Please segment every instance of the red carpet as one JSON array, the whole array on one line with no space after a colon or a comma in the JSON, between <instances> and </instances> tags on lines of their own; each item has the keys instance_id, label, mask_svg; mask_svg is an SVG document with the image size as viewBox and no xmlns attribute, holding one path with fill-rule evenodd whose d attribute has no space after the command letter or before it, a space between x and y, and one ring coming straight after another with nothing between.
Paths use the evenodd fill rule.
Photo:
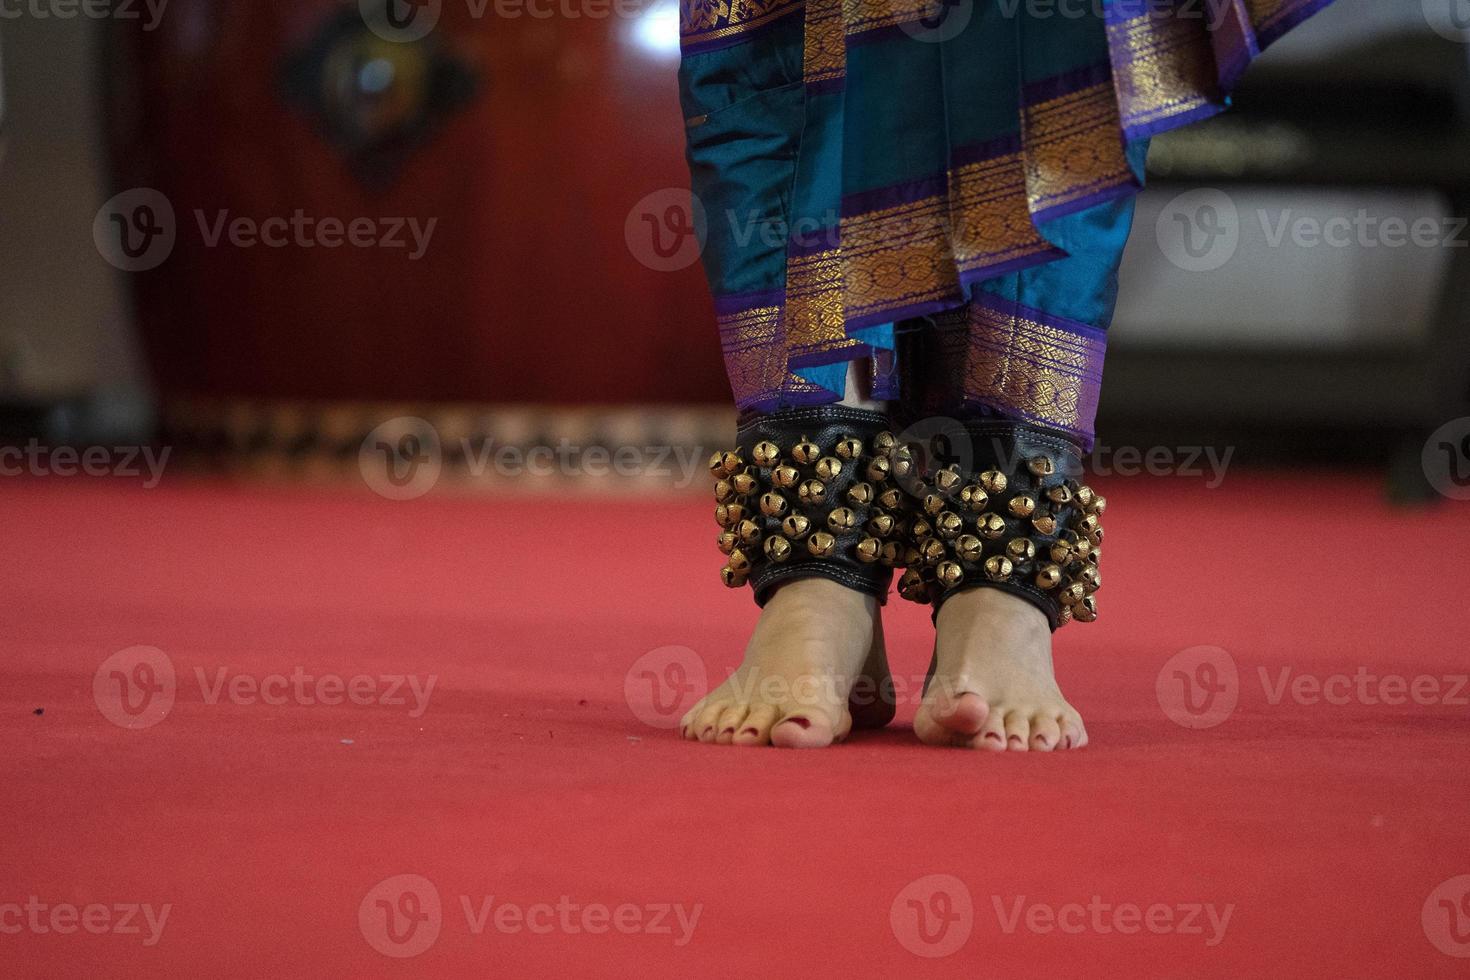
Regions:
<instances>
[{"instance_id":1,"label":"red carpet","mask_svg":"<svg viewBox=\"0 0 1470 980\"><path fill-rule=\"evenodd\" d=\"M1466 974L1470 955L1470 780L1466 779L1470 522L1463 507L1396 513L1365 477L1312 479L1231 476L1218 491L1196 480L1111 483L1103 619L1059 635L1063 686L1088 720L1093 746L1081 753L1010 757L923 748L899 725L826 752L735 750L687 744L640 721L625 698L625 676L640 657L662 647L689 647L714 679L735 663L754 608L717 583L710 505L430 498L400 504L366 496L210 485L145 490L94 481L0 482L4 683L0 689L0 976L1434 977ZM929 659L927 618L916 607L895 603L889 633L897 673L920 675ZM645 670L677 681L699 661L676 651L640 663L627 686L648 715ZM1211 680L1220 689L1211 703L1197 689L1195 707L1217 726L1186 728L1179 675ZM122 712L120 677L162 690L136 720ZM1164 666L1177 652L1202 645L1223 648L1208 660ZM408 683L436 679L420 714Z\"/></svg>"}]
</instances>

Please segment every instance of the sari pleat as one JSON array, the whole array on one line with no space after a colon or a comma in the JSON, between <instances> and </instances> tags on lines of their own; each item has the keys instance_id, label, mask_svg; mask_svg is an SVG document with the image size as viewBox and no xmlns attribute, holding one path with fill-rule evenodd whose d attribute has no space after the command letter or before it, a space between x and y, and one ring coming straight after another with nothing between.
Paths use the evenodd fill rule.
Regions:
<instances>
[{"instance_id":1,"label":"sari pleat","mask_svg":"<svg viewBox=\"0 0 1470 980\"><path fill-rule=\"evenodd\" d=\"M968 402L1066 431L1090 443L1106 336L1116 293L1116 274L1150 137L1220 112L1245 69L1265 48L1331 0L1109 0L1084 16L1038 13L1016 0L684 0L681 80L694 189L710 217L705 266L716 301L725 355L738 407L758 411L841 399L849 361L873 357L882 397L895 397L895 334L920 326L940 330ZM737 231L753 221L784 232L755 244Z\"/></svg>"}]
</instances>

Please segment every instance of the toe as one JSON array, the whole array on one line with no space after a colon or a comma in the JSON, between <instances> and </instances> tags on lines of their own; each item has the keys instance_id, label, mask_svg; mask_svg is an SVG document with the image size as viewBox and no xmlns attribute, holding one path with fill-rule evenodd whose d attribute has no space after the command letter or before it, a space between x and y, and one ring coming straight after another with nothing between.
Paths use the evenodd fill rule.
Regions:
<instances>
[{"instance_id":1,"label":"toe","mask_svg":"<svg viewBox=\"0 0 1470 980\"><path fill-rule=\"evenodd\" d=\"M1061 738L1061 729L1056 719L1052 717L1038 716L1031 720L1030 750L1048 752L1060 746Z\"/></svg>"},{"instance_id":2,"label":"toe","mask_svg":"<svg viewBox=\"0 0 1470 980\"><path fill-rule=\"evenodd\" d=\"M702 742L713 743L717 733L720 716L729 705L725 702L714 702L709 704L697 715L692 727L695 738Z\"/></svg>"},{"instance_id":3,"label":"toe","mask_svg":"<svg viewBox=\"0 0 1470 980\"><path fill-rule=\"evenodd\" d=\"M681 736L687 739L698 740L698 731L694 724L708 705L707 699L700 699L683 717L680 722L679 729Z\"/></svg>"},{"instance_id":4,"label":"toe","mask_svg":"<svg viewBox=\"0 0 1470 980\"><path fill-rule=\"evenodd\" d=\"M717 723L715 740L717 744L727 745L732 744L734 736L749 713L749 706L741 704L734 704L727 707L721 714Z\"/></svg>"},{"instance_id":5,"label":"toe","mask_svg":"<svg viewBox=\"0 0 1470 980\"><path fill-rule=\"evenodd\" d=\"M772 728L779 715L777 710L772 706L766 705L752 707L732 738L732 744L743 746L765 745L769 743Z\"/></svg>"},{"instance_id":6,"label":"toe","mask_svg":"<svg viewBox=\"0 0 1470 980\"><path fill-rule=\"evenodd\" d=\"M952 692L944 689L943 685L936 685L928 699L934 721L950 731L966 736L972 736L981 731L990 713L989 705L982 697L975 693L967 691Z\"/></svg>"},{"instance_id":7,"label":"toe","mask_svg":"<svg viewBox=\"0 0 1470 980\"><path fill-rule=\"evenodd\" d=\"M1030 722L1028 714L1020 711L1011 711L1006 714L1004 725L1004 729L1006 740L1006 750L1011 751L1027 751L1029 746L1030 728Z\"/></svg>"},{"instance_id":8,"label":"toe","mask_svg":"<svg viewBox=\"0 0 1470 980\"><path fill-rule=\"evenodd\" d=\"M1002 752L1006 750L1006 735L1003 716L1001 712L992 710L980 732L968 744L973 748L995 752Z\"/></svg>"},{"instance_id":9,"label":"toe","mask_svg":"<svg viewBox=\"0 0 1470 980\"><path fill-rule=\"evenodd\" d=\"M771 743L777 747L792 748L817 748L829 746L838 736L838 729L821 713L804 707L784 715L771 731Z\"/></svg>"}]
</instances>

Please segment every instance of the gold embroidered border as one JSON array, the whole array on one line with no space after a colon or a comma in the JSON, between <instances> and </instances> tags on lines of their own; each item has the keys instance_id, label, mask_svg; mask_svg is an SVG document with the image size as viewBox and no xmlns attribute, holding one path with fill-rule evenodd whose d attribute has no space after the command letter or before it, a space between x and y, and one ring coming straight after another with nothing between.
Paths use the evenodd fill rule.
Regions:
<instances>
[{"instance_id":1,"label":"gold embroidered border","mask_svg":"<svg viewBox=\"0 0 1470 980\"><path fill-rule=\"evenodd\" d=\"M950 241L948 224L949 196L934 195L918 201L844 218L842 228L845 309L849 318L881 313L957 296L958 274Z\"/></svg>"},{"instance_id":2,"label":"gold embroidered border","mask_svg":"<svg viewBox=\"0 0 1470 980\"><path fill-rule=\"evenodd\" d=\"M1037 231L1031 217L1026 190L1026 169L1022 153L1013 153L958 168L950 172L952 249L960 273L1050 252L1053 248Z\"/></svg>"},{"instance_id":3,"label":"gold embroidered border","mask_svg":"<svg viewBox=\"0 0 1470 980\"><path fill-rule=\"evenodd\" d=\"M804 78L808 84L840 78L845 75L846 61L846 49L841 6L834 0L811 0L806 9L804 36Z\"/></svg>"},{"instance_id":4,"label":"gold embroidered border","mask_svg":"<svg viewBox=\"0 0 1470 980\"><path fill-rule=\"evenodd\" d=\"M802 0L680 0L680 23L681 43L685 46L723 40L762 26L802 8Z\"/></svg>"},{"instance_id":5,"label":"gold embroidered border","mask_svg":"<svg viewBox=\"0 0 1470 980\"><path fill-rule=\"evenodd\" d=\"M718 324L726 369L737 405L748 405L772 402L783 395L820 393L826 390L788 371L788 352L782 340L783 309L779 305L752 308L718 317Z\"/></svg>"},{"instance_id":6,"label":"gold embroidered border","mask_svg":"<svg viewBox=\"0 0 1470 980\"><path fill-rule=\"evenodd\" d=\"M847 336L844 296L845 269L842 248L835 248L809 255L790 258L787 269L787 351L793 357L841 350L861 345Z\"/></svg>"},{"instance_id":7,"label":"gold embroidered border","mask_svg":"<svg viewBox=\"0 0 1470 980\"><path fill-rule=\"evenodd\" d=\"M1306 5L1300 0L1246 0L1246 5L1252 24L1258 33L1267 33L1280 21L1294 15Z\"/></svg>"},{"instance_id":8,"label":"gold embroidered border","mask_svg":"<svg viewBox=\"0 0 1470 980\"><path fill-rule=\"evenodd\" d=\"M1024 117L1028 197L1033 214L1081 200L1106 189L1132 183L1134 179L1124 151L1118 105L1111 82L1099 84L1024 108Z\"/></svg>"},{"instance_id":9,"label":"gold embroidered border","mask_svg":"<svg viewBox=\"0 0 1470 980\"><path fill-rule=\"evenodd\" d=\"M1114 80L1123 123L1129 127L1148 124L1167 118L1180 115L1219 101L1213 55L1207 28L1202 20L1179 17L1161 17L1146 14L1108 27L1108 41L1113 52Z\"/></svg>"},{"instance_id":10,"label":"gold embroidered border","mask_svg":"<svg viewBox=\"0 0 1470 980\"><path fill-rule=\"evenodd\" d=\"M965 394L1013 408L1041 422L1072 431L1090 431L1094 420L1105 345L1102 339L1082 336L1021 315L1001 312L979 303L972 303L968 334L969 348Z\"/></svg>"},{"instance_id":11,"label":"gold embroidered border","mask_svg":"<svg viewBox=\"0 0 1470 980\"><path fill-rule=\"evenodd\" d=\"M887 27L937 18L945 11L945 0L842 0L842 12L846 33L852 35ZM816 0L816 2L833 2L833 0Z\"/></svg>"}]
</instances>

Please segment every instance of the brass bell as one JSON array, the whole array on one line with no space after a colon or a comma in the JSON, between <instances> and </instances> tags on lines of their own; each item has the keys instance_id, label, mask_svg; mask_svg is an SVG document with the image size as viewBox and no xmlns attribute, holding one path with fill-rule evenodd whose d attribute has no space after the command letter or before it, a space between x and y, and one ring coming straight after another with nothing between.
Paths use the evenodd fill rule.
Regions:
<instances>
[{"instance_id":1,"label":"brass bell","mask_svg":"<svg viewBox=\"0 0 1470 980\"><path fill-rule=\"evenodd\" d=\"M722 452L716 451L711 455L708 465L710 472L717 477L722 477L728 475L725 470Z\"/></svg>"},{"instance_id":2,"label":"brass bell","mask_svg":"<svg viewBox=\"0 0 1470 980\"><path fill-rule=\"evenodd\" d=\"M1041 568L1036 574L1035 583L1039 588L1049 591L1059 587L1063 580L1063 574L1061 568L1055 564L1049 564Z\"/></svg>"},{"instance_id":3,"label":"brass bell","mask_svg":"<svg viewBox=\"0 0 1470 980\"><path fill-rule=\"evenodd\" d=\"M732 527L745 517L746 511L744 505L737 503L722 504L716 506L716 519L720 526L726 528Z\"/></svg>"},{"instance_id":4,"label":"brass bell","mask_svg":"<svg viewBox=\"0 0 1470 980\"><path fill-rule=\"evenodd\" d=\"M880 554L882 563L887 566L894 567L904 564L904 548L897 542L890 541L883 544Z\"/></svg>"},{"instance_id":5,"label":"brass bell","mask_svg":"<svg viewBox=\"0 0 1470 980\"><path fill-rule=\"evenodd\" d=\"M1050 501L1057 505L1067 505L1073 498L1073 492L1065 485L1059 485L1051 488L1047 492L1047 496Z\"/></svg>"},{"instance_id":6,"label":"brass bell","mask_svg":"<svg viewBox=\"0 0 1470 980\"><path fill-rule=\"evenodd\" d=\"M964 572L961 566L953 561L943 561L936 567L936 578L944 588L951 589L962 583L964 579Z\"/></svg>"},{"instance_id":7,"label":"brass bell","mask_svg":"<svg viewBox=\"0 0 1470 980\"><path fill-rule=\"evenodd\" d=\"M934 532L930 522L922 518L915 518L911 524L909 529L910 537L914 540L921 540L933 536Z\"/></svg>"},{"instance_id":8,"label":"brass bell","mask_svg":"<svg viewBox=\"0 0 1470 980\"><path fill-rule=\"evenodd\" d=\"M1099 495L1095 497L1091 504L1087 509L1090 514L1101 515L1105 512L1107 502L1105 497Z\"/></svg>"},{"instance_id":9,"label":"brass bell","mask_svg":"<svg viewBox=\"0 0 1470 980\"><path fill-rule=\"evenodd\" d=\"M928 538L919 545L919 555L924 564L932 565L936 564L946 556L946 550L942 542L935 538Z\"/></svg>"},{"instance_id":10,"label":"brass bell","mask_svg":"<svg viewBox=\"0 0 1470 980\"><path fill-rule=\"evenodd\" d=\"M1080 582L1073 581L1064 585L1058 594L1058 601L1064 605L1071 606L1081 602L1085 596L1085 589Z\"/></svg>"},{"instance_id":11,"label":"brass bell","mask_svg":"<svg viewBox=\"0 0 1470 980\"><path fill-rule=\"evenodd\" d=\"M729 568L738 573L745 573L749 571L750 567L750 562L748 558L740 548L736 548L729 555L727 564Z\"/></svg>"},{"instance_id":12,"label":"brass bell","mask_svg":"<svg viewBox=\"0 0 1470 980\"><path fill-rule=\"evenodd\" d=\"M793 514L782 520L781 528L784 534L791 539L800 540L810 532L810 521L805 515Z\"/></svg>"},{"instance_id":13,"label":"brass bell","mask_svg":"<svg viewBox=\"0 0 1470 980\"><path fill-rule=\"evenodd\" d=\"M1101 544L1104 536L1104 527L1099 526L1088 534L1088 541L1095 547Z\"/></svg>"},{"instance_id":14,"label":"brass bell","mask_svg":"<svg viewBox=\"0 0 1470 980\"><path fill-rule=\"evenodd\" d=\"M1052 543L1049 550L1049 555L1052 561L1059 565L1064 565L1070 562L1074 556L1072 548L1068 542L1061 540Z\"/></svg>"},{"instance_id":15,"label":"brass bell","mask_svg":"<svg viewBox=\"0 0 1470 980\"><path fill-rule=\"evenodd\" d=\"M743 460L737 451L726 451L722 456L722 464L724 469L727 474L732 474L739 471L744 465Z\"/></svg>"},{"instance_id":16,"label":"brass bell","mask_svg":"<svg viewBox=\"0 0 1470 980\"><path fill-rule=\"evenodd\" d=\"M761 527L751 519L744 519L735 527L735 532L744 544L755 544L759 542L762 536Z\"/></svg>"},{"instance_id":17,"label":"brass bell","mask_svg":"<svg viewBox=\"0 0 1470 980\"><path fill-rule=\"evenodd\" d=\"M1077 488L1074 494L1077 504L1086 510L1091 507L1096 498L1095 492L1089 486L1083 485Z\"/></svg>"},{"instance_id":18,"label":"brass bell","mask_svg":"<svg viewBox=\"0 0 1470 980\"><path fill-rule=\"evenodd\" d=\"M912 545L904 547L902 556L900 562L903 565L912 567L922 565L922 558L918 548Z\"/></svg>"},{"instance_id":19,"label":"brass bell","mask_svg":"<svg viewBox=\"0 0 1470 980\"><path fill-rule=\"evenodd\" d=\"M1071 608L1078 622L1089 623L1094 622L1098 616L1096 599L1092 596L1088 596Z\"/></svg>"},{"instance_id":20,"label":"brass bell","mask_svg":"<svg viewBox=\"0 0 1470 980\"><path fill-rule=\"evenodd\" d=\"M1100 563L1101 549L1094 546L1087 556L1087 560L1094 565L1099 565Z\"/></svg>"},{"instance_id":21,"label":"brass bell","mask_svg":"<svg viewBox=\"0 0 1470 980\"><path fill-rule=\"evenodd\" d=\"M942 496L936 493L932 493L925 496L923 500L923 508L926 513L932 516L936 515L945 510L948 505L948 501Z\"/></svg>"},{"instance_id":22,"label":"brass bell","mask_svg":"<svg viewBox=\"0 0 1470 980\"><path fill-rule=\"evenodd\" d=\"M748 576L744 574L737 572L727 565L721 569L721 576L722 580L727 587L734 588L738 588L746 583Z\"/></svg>"},{"instance_id":23,"label":"brass bell","mask_svg":"<svg viewBox=\"0 0 1470 980\"><path fill-rule=\"evenodd\" d=\"M945 511L937 516L934 523L938 533L942 538L949 539L953 538L960 534L964 527L963 521L958 514L949 511Z\"/></svg>"},{"instance_id":24,"label":"brass bell","mask_svg":"<svg viewBox=\"0 0 1470 980\"><path fill-rule=\"evenodd\" d=\"M1071 607L1064 606L1059 609L1057 617L1058 628L1072 621L1073 617L1073 612Z\"/></svg>"},{"instance_id":25,"label":"brass bell","mask_svg":"<svg viewBox=\"0 0 1470 980\"><path fill-rule=\"evenodd\" d=\"M926 585L921 574L915 569L909 569L903 573L898 582L898 591L903 598L918 602L923 602L928 600Z\"/></svg>"},{"instance_id":26,"label":"brass bell","mask_svg":"<svg viewBox=\"0 0 1470 980\"><path fill-rule=\"evenodd\" d=\"M792 448L792 456L798 464L809 465L816 462L820 454L820 448L804 437Z\"/></svg>"},{"instance_id":27,"label":"brass bell","mask_svg":"<svg viewBox=\"0 0 1470 980\"><path fill-rule=\"evenodd\" d=\"M889 488L881 493L877 500L877 505L887 510L898 510L902 507L903 501L903 497L901 491L896 488Z\"/></svg>"},{"instance_id":28,"label":"brass bell","mask_svg":"<svg viewBox=\"0 0 1470 980\"><path fill-rule=\"evenodd\" d=\"M1053 462L1050 458L1043 456L1038 456L1030 459L1027 464L1028 468L1033 475L1039 478L1044 478L1052 475L1055 471L1055 466Z\"/></svg>"},{"instance_id":29,"label":"brass bell","mask_svg":"<svg viewBox=\"0 0 1470 980\"><path fill-rule=\"evenodd\" d=\"M891 453L891 472L895 478L902 479L907 477L913 472L914 466L912 451L905 447L900 447Z\"/></svg>"},{"instance_id":30,"label":"brass bell","mask_svg":"<svg viewBox=\"0 0 1470 980\"><path fill-rule=\"evenodd\" d=\"M977 523L977 532L980 537L989 540L998 540L1005 532L1005 523L1003 518L996 514L986 514Z\"/></svg>"},{"instance_id":31,"label":"brass bell","mask_svg":"<svg viewBox=\"0 0 1470 980\"><path fill-rule=\"evenodd\" d=\"M996 495L1004 492L1009 484L1004 473L994 470L987 470L980 475L980 484L986 492L992 495Z\"/></svg>"},{"instance_id":32,"label":"brass bell","mask_svg":"<svg viewBox=\"0 0 1470 980\"><path fill-rule=\"evenodd\" d=\"M834 552L836 544L835 538L830 533L819 531L812 534L807 540L808 551L816 558L829 558Z\"/></svg>"},{"instance_id":33,"label":"brass bell","mask_svg":"<svg viewBox=\"0 0 1470 980\"><path fill-rule=\"evenodd\" d=\"M827 521L828 528L837 535L850 531L859 524L857 514L847 507L839 507L834 509L828 514Z\"/></svg>"},{"instance_id":34,"label":"brass bell","mask_svg":"<svg viewBox=\"0 0 1470 980\"><path fill-rule=\"evenodd\" d=\"M1086 538L1080 538L1073 544L1072 551L1076 558L1081 559L1085 559L1095 550L1091 541Z\"/></svg>"},{"instance_id":35,"label":"brass bell","mask_svg":"<svg viewBox=\"0 0 1470 980\"><path fill-rule=\"evenodd\" d=\"M778 493L772 492L767 492L760 497L760 510L766 515L772 517L780 517L787 511L788 503L784 497Z\"/></svg>"},{"instance_id":36,"label":"brass bell","mask_svg":"<svg viewBox=\"0 0 1470 980\"><path fill-rule=\"evenodd\" d=\"M1088 514L1074 525L1075 529L1081 534L1089 536L1102 525L1096 514Z\"/></svg>"},{"instance_id":37,"label":"brass bell","mask_svg":"<svg viewBox=\"0 0 1470 980\"><path fill-rule=\"evenodd\" d=\"M778 488L788 488L793 486L800 480L800 473L795 467L788 465L780 465L771 471L771 483Z\"/></svg>"},{"instance_id":38,"label":"brass bell","mask_svg":"<svg viewBox=\"0 0 1470 980\"><path fill-rule=\"evenodd\" d=\"M863 537L855 547L855 553L858 559L865 563L872 563L878 561L882 554L883 544L875 537Z\"/></svg>"},{"instance_id":39,"label":"brass bell","mask_svg":"<svg viewBox=\"0 0 1470 980\"><path fill-rule=\"evenodd\" d=\"M720 551L727 555L734 549L739 542L739 539L736 533L732 531L724 531L717 537L717 544Z\"/></svg>"},{"instance_id":40,"label":"brass bell","mask_svg":"<svg viewBox=\"0 0 1470 980\"><path fill-rule=\"evenodd\" d=\"M894 446L896 442L895 436L890 432L885 431L877 434L873 439L872 445L875 453L886 455Z\"/></svg>"},{"instance_id":41,"label":"brass bell","mask_svg":"<svg viewBox=\"0 0 1470 980\"><path fill-rule=\"evenodd\" d=\"M847 498L854 506L865 506L871 504L874 493L871 483L859 482L850 487L847 492Z\"/></svg>"},{"instance_id":42,"label":"brass bell","mask_svg":"<svg viewBox=\"0 0 1470 980\"><path fill-rule=\"evenodd\" d=\"M1028 494L1019 494L1011 499L1008 505L1009 512L1014 516L1020 518L1030 517L1036 510L1036 500Z\"/></svg>"},{"instance_id":43,"label":"brass bell","mask_svg":"<svg viewBox=\"0 0 1470 980\"><path fill-rule=\"evenodd\" d=\"M765 541L764 549L765 553L770 560L777 563L784 562L790 558L792 551L791 543L786 538L779 535L775 535Z\"/></svg>"},{"instance_id":44,"label":"brass bell","mask_svg":"<svg viewBox=\"0 0 1470 980\"><path fill-rule=\"evenodd\" d=\"M820 459L816 466L816 476L825 481L829 481L838 477L842 471L842 462L835 457L829 456Z\"/></svg>"},{"instance_id":45,"label":"brass bell","mask_svg":"<svg viewBox=\"0 0 1470 980\"><path fill-rule=\"evenodd\" d=\"M842 459L851 461L859 457L862 453L862 445L861 441L850 436L845 436L836 442L835 452Z\"/></svg>"},{"instance_id":46,"label":"brass bell","mask_svg":"<svg viewBox=\"0 0 1470 980\"><path fill-rule=\"evenodd\" d=\"M947 497L953 494L962 482L956 466L938 470L934 475L934 482L937 491Z\"/></svg>"},{"instance_id":47,"label":"brass bell","mask_svg":"<svg viewBox=\"0 0 1470 980\"><path fill-rule=\"evenodd\" d=\"M880 482L888 479L893 469L892 465L886 457L876 457L870 461L866 469L866 478L875 482Z\"/></svg>"},{"instance_id":48,"label":"brass bell","mask_svg":"<svg viewBox=\"0 0 1470 980\"><path fill-rule=\"evenodd\" d=\"M1035 558L1036 550L1034 543L1028 538L1016 538L1008 542L1006 552L1008 557L1016 562L1029 561Z\"/></svg>"},{"instance_id":49,"label":"brass bell","mask_svg":"<svg viewBox=\"0 0 1470 980\"><path fill-rule=\"evenodd\" d=\"M1004 556L996 555L986 560L984 568L987 577L994 581L1001 581L1009 578L1013 570L1012 562Z\"/></svg>"},{"instance_id":50,"label":"brass bell","mask_svg":"<svg viewBox=\"0 0 1470 980\"><path fill-rule=\"evenodd\" d=\"M968 485L960 493L961 503L973 513L982 513L989 504L989 495L979 485Z\"/></svg>"},{"instance_id":51,"label":"brass bell","mask_svg":"<svg viewBox=\"0 0 1470 980\"><path fill-rule=\"evenodd\" d=\"M810 505L821 503L825 499L826 487L821 481L809 479L801 483L798 488L799 499L805 504Z\"/></svg>"},{"instance_id":52,"label":"brass bell","mask_svg":"<svg viewBox=\"0 0 1470 980\"><path fill-rule=\"evenodd\" d=\"M1056 532L1058 525L1056 519L1052 516L1048 514L1039 514L1034 517L1032 522L1033 526L1038 533L1044 536L1048 536L1052 535Z\"/></svg>"},{"instance_id":53,"label":"brass bell","mask_svg":"<svg viewBox=\"0 0 1470 980\"><path fill-rule=\"evenodd\" d=\"M715 499L722 503L730 501L735 495L735 490L731 482L726 479L721 479L716 482L714 489Z\"/></svg>"},{"instance_id":54,"label":"brass bell","mask_svg":"<svg viewBox=\"0 0 1470 980\"><path fill-rule=\"evenodd\" d=\"M897 526L894 518L887 514L878 514L869 519L868 526L870 532L880 538L886 538L892 535Z\"/></svg>"},{"instance_id":55,"label":"brass bell","mask_svg":"<svg viewBox=\"0 0 1470 980\"><path fill-rule=\"evenodd\" d=\"M983 543L977 536L965 534L958 537L955 542L955 550L958 557L965 561L973 562L979 560L983 552Z\"/></svg>"},{"instance_id":56,"label":"brass bell","mask_svg":"<svg viewBox=\"0 0 1470 980\"><path fill-rule=\"evenodd\" d=\"M753 476L747 472L743 472L734 475L730 481L736 493L742 496L748 495L755 490L757 486L757 482Z\"/></svg>"},{"instance_id":57,"label":"brass bell","mask_svg":"<svg viewBox=\"0 0 1470 980\"><path fill-rule=\"evenodd\" d=\"M757 466L764 467L769 467L775 464L780 456L780 449L776 444L767 440L763 440L757 443L752 450L752 459Z\"/></svg>"},{"instance_id":58,"label":"brass bell","mask_svg":"<svg viewBox=\"0 0 1470 980\"><path fill-rule=\"evenodd\" d=\"M1097 566L1089 564L1083 566L1081 570L1077 572L1078 581L1084 586L1084 590L1089 594L1097 591L1101 586L1101 577Z\"/></svg>"}]
</instances>

